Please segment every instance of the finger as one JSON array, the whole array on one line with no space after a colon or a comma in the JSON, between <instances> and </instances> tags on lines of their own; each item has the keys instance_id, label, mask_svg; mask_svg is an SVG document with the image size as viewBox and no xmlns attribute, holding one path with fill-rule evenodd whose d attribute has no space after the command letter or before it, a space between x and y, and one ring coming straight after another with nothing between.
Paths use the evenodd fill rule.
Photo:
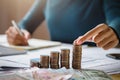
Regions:
<instances>
[{"instance_id":1,"label":"finger","mask_svg":"<svg viewBox=\"0 0 120 80\"><path fill-rule=\"evenodd\" d=\"M19 40L24 41L23 37L22 36L21 37L19 33L15 32L10 31L12 32L10 33L8 38L12 39L14 41Z\"/></svg>"},{"instance_id":2,"label":"finger","mask_svg":"<svg viewBox=\"0 0 120 80\"><path fill-rule=\"evenodd\" d=\"M22 29L23 34L25 39L26 44L29 45L28 43L28 39L32 38L31 37L31 34L26 30Z\"/></svg>"},{"instance_id":3,"label":"finger","mask_svg":"<svg viewBox=\"0 0 120 80\"><path fill-rule=\"evenodd\" d=\"M103 24L99 24L98 26L89 31L85 34L84 34L82 38L79 38L81 39L76 42L80 44L84 42L85 42L85 41L90 39L95 35L101 32L102 31L107 29L108 28L107 25Z\"/></svg>"},{"instance_id":4,"label":"finger","mask_svg":"<svg viewBox=\"0 0 120 80\"><path fill-rule=\"evenodd\" d=\"M17 32L13 27L10 27L7 32L7 36L9 36L9 38L13 38L13 40L16 36Z\"/></svg>"},{"instance_id":5,"label":"finger","mask_svg":"<svg viewBox=\"0 0 120 80\"><path fill-rule=\"evenodd\" d=\"M73 45L79 45L77 42L77 40L74 40Z\"/></svg>"},{"instance_id":6,"label":"finger","mask_svg":"<svg viewBox=\"0 0 120 80\"><path fill-rule=\"evenodd\" d=\"M16 35L15 39L14 39L17 44L18 42L18 45L28 45L28 43L25 37L20 35L21 34L16 34Z\"/></svg>"},{"instance_id":7,"label":"finger","mask_svg":"<svg viewBox=\"0 0 120 80\"><path fill-rule=\"evenodd\" d=\"M11 37L10 39L8 35L7 38L7 40L9 44L12 44Z\"/></svg>"},{"instance_id":8,"label":"finger","mask_svg":"<svg viewBox=\"0 0 120 80\"><path fill-rule=\"evenodd\" d=\"M27 40L31 38L31 37L29 33L25 34L26 41Z\"/></svg>"},{"instance_id":9,"label":"finger","mask_svg":"<svg viewBox=\"0 0 120 80\"><path fill-rule=\"evenodd\" d=\"M118 46L116 45L120 42L118 40L114 40L116 41L113 41L107 44L102 48L106 50L107 50L116 46Z\"/></svg>"},{"instance_id":10,"label":"finger","mask_svg":"<svg viewBox=\"0 0 120 80\"><path fill-rule=\"evenodd\" d=\"M16 40L9 39L9 44L14 45L18 45L16 46L20 45L18 46L24 46L28 45L28 44L18 39Z\"/></svg>"},{"instance_id":11,"label":"finger","mask_svg":"<svg viewBox=\"0 0 120 80\"><path fill-rule=\"evenodd\" d=\"M76 45L80 45L78 42L78 40L80 40L82 36L80 36L75 40L74 40L73 44Z\"/></svg>"},{"instance_id":12,"label":"finger","mask_svg":"<svg viewBox=\"0 0 120 80\"><path fill-rule=\"evenodd\" d=\"M109 28L101 32L94 36L93 41L96 43L98 43L104 39L112 35L113 34L113 30L112 32L111 28Z\"/></svg>"},{"instance_id":13,"label":"finger","mask_svg":"<svg viewBox=\"0 0 120 80\"><path fill-rule=\"evenodd\" d=\"M23 33L25 38L26 38L26 40L30 39L31 38L31 34L26 30L22 30Z\"/></svg>"},{"instance_id":14,"label":"finger","mask_svg":"<svg viewBox=\"0 0 120 80\"><path fill-rule=\"evenodd\" d=\"M97 43L96 43L98 47L102 47L106 45L110 42L116 40L116 37L113 35L108 36L110 37L105 38L99 42Z\"/></svg>"},{"instance_id":15,"label":"finger","mask_svg":"<svg viewBox=\"0 0 120 80\"><path fill-rule=\"evenodd\" d=\"M23 42L19 41L21 40L16 40L16 44L15 45L23 46L27 46L28 44L29 43Z\"/></svg>"},{"instance_id":16,"label":"finger","mask_svg":"<svg viewBox=\"0 0 120 80\"><path fill-rule=\"evenodd\" d=\"M93 37L88 40L85 41L89 42L94 42L93 39Z\"/></svg>"},{"instance_id":17,"label":"finger","mask_svg":"<svg viewBox=\"0 0 120 80\"><path fill-rule=\"evenodd\" d=\"M8 40L8 43L11 45L16 45L24 43L22 42L18 39L14 39L10 37L9 39L9 36L7 36Z\"/></svg>"},{"instance_id":18,"label":"finger","mask_svg":"<svg viewBox=\"0 0 120 80\"><path fill-rule=\"evenodd\" d=\"M75 40L74 40L73 44L76 45L78 45L82 44L77 42L83 37L81 36L79 37ZM88 39L90 40L85 40L88 42L93 42L92 38Z\"/></svg>"},{"instance_id":19,"label":"finger","mask_svg":"<svg viewBox=\"0 0 120 80\"><path fill-rule=\"evenodd\" d=\"M25 34L24 35L24 43L25 41L26 45L30 45L28 43L28 41L31 37L32 36L28 33L27 33Z\"/></svg>"},{"instance_id":20,"label":"finger","mask_svg":"<svg viewBox=\"0 0 120 80\"><path fill-rule=\"evenodd\" d=\"M5 34L8 34L9 32L9 30L7 30L6 29Z\"/></svg>"},{"instance_id":21,"label":"finger","mask_svg":"<svg viewBox=\"0 0 120 80\"><path fill-rule=\"evenodd\" d=\"M10 28L6 31L7 37L8 42L10 43L11 40L9 39L13 38L14 34L13 36L11 32L12 28L13 27L8 27Z\"/></svg>"}]
</instances>

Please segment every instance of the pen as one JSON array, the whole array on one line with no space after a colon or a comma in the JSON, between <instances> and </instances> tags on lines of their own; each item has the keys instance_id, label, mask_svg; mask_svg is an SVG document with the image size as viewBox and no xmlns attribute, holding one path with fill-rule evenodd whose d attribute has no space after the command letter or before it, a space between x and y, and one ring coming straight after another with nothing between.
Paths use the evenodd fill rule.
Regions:
<instances>
[{"instance_id":1,"label":"pen","mask_svg":"<svg viewBox=\"0 0 120 80\"><path fill-rule=\"evenodd\" d=\"M21 31L14 20L11 21L11 22L13 26L14 26L21 36L23 36L22 32Z\"/></svg>"},{"instance_id":2,"label":"pen","mask_svg":"<svg viewBox=\"0 0 120 80\"><path fill-rule=\"evenodd\" d=\"M1 70L7 70L5 71L9 70L22 69L26 69L30 67L18 67L6 66L1 66L1 68L0 66Z\"/></svg>"}]
</instances>

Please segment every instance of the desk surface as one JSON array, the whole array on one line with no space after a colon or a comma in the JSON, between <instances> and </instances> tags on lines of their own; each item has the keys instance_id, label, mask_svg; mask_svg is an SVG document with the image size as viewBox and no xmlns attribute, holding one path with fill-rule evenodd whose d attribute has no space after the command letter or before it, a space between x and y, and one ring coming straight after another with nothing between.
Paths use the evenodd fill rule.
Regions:
<instances>
[{"instance_id":1,"label":"desk surface","mask_svg":"<svg viewBox=\"0 0 120 80\"><path fill-rule=\"evenodd\" d=\"M111 76L113 80L120 80L120 73L118 74L109 75Z\"/></svg>"},{"instance_id":2,"label":"desk surface","mask_svg":"<svg viewBox=\"0 0 120 80\"><path fill-rule=\"evenodd\" d=\"M106 57L106 54L113 53L118 53L120 52L120 48L115 48L108 50L107 51L100 48L94 47L83 46L82 53L82 68L95 69L102 70L108 73L113 73L111 74L120 73L120 60L116 60ZM30 51L27 52L29 53L25 55L13 56L0 57L0 63L1 63L0 66L3 65L7 66L8 65L12 65L13 67L13 65L17 66L16 65L20 66L24 65L22 66L28 66L29 64L30 59L33 58L40 58L38 57L42 54L47 55L49 55L51 51L60 51L60 49L65 48L67 48L71 50L71 54L72 52L72 47L74 47L70 44L63 44L60 46L47 48L41 49ZM118 75L111 75L113 79L114 80L120 80L120 74L116 74ZM5 37L3 36L1 37L0 38L1 42L0 43L3 44L5 43L3 42L7 40L2 40L3 38ZM4 61L6 60L7 61L12 61L10 62L12 63L8 63ZM19 64L14 63L11 62L18 62ZM3 61L2 63L1 61L2 59Z\"/></svg>"}]
</instances>

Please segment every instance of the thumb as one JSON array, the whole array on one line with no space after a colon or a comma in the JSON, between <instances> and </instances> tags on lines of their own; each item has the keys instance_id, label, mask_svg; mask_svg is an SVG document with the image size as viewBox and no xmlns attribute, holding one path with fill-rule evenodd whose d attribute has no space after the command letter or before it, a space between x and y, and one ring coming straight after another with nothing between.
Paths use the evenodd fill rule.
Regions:
<instances>
[{"instance_id":1,"label":"thumb","mask_svg":"<svg viewBox=\"0 0 120 80\"><path fill-rule=\"evenodd\" d=\"M24 38L27 40L31 38L31 34L26 30L25 29L23 30L22 31L24 35Z\"/></svg>"},{"instance_id":2,"label":"thumb","mask_svg":"<svg viewBox=\"0 0 120 80\"><path fill-rule=\"evenodd\" d=\"M26 33L25 36L26 40L30 39L31 37L30 33Z\"/></svg>"}]
</instances>

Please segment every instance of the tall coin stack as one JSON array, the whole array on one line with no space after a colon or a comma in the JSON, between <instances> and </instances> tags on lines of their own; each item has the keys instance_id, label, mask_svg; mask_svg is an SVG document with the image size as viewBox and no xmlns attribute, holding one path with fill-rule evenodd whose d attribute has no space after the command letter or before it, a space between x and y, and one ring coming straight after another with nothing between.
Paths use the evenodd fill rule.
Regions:
<instances>
[{"instance_id":1,"label":"tall coin stack","mask_svg":"<svg viewBox=\"0 0 120 80\"><path fill-rule=\"evenodd\" d=\"M40 55L40 67L43 68L49 68L49 56L45 55Z\"/></svg>"},{"instance_id":2,"label":"tall coin stack","mask_svg":"<svg viewBox=\"0 0 120 80\"><path fill-rule=\"evenodd\" d=\"M54 51L50 53L50 68L55 69L59 69L59 52L55 51Z\"/></svg>"},{"instance_id":3,"label":"tall coin stack","mask_svg":"<svg viewBox=\"0 0 120 80\"><path fill-rule=\"evenodd\" d=\"M80 45L74 45L73 48L73 54L72 65L73 69L81 69L81 64L82 52L82 46Z\"/></svg>"},{"instance_id":4,"label":"tall coin stack","mask_svg":"<svg viewBox=\"0 0 120 80\"><path fill-rule=\"evenodd\" d=\"M61 64L61 67L66 67L67 69L71 68L69 66L69 61L70 49L61 49L61 62L60 60Z\"/></svg>"}]
</instances>

